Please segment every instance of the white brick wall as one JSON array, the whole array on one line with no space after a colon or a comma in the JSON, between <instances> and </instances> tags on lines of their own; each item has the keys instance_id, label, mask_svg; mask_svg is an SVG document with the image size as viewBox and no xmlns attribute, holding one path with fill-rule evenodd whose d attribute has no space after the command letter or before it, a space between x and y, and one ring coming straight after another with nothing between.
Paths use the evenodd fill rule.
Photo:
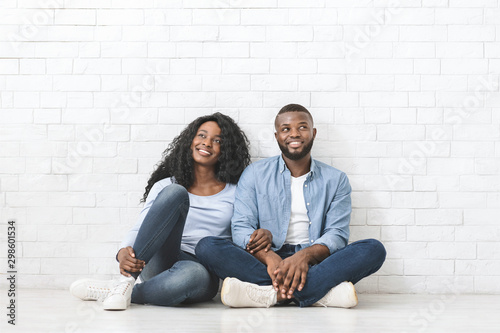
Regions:
<instances>
[{"instance_id":1,"label":"white brick wall","mask_svg":"<svg viewBox=\"0 0 500 333\"><path fill-rule=\"evenodd\" d=\"M413 0L217 1L109 1L57 0L46 2L21 0L3 2L0 9L0 227L4 229L8 218L18 219L19 286L64 288L81 276L109 277L118 271L113 257L124 234L134 222L141 208L139 201L148 176L169 142L194 118L217 110L230 115L242 125L251 141L254 160L278 153L272 134L272 119L280 107L291 102L303 104L313 112L319 133L313 152L320 159L347 172L353 187L352 241L368 237L378 238L387 246L387 262L376 275L358 284L362 292L409 293L455 291L470 293L499 293L500 139L500 9L498 0L417 1ZM5 270L5 245L1 248L0 276ZM0 231L0 241L5 242L5 233Z\"/></svg>"}]
</instances>

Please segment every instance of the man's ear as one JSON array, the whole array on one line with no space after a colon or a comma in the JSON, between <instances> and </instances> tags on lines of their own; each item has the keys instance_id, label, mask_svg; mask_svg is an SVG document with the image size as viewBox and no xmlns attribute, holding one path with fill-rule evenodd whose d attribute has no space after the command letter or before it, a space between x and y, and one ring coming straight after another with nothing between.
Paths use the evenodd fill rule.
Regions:
<instances>
[{"instance_id":1,"label":"man's ear","mask_svg":"<svg viewBox=\"0 0 500 333\"><path fill-rule=\"evenodd\" d=\"M317 129L315 128L313 128L313 139L315 139L317 133Z\"/></svg>"},{"instance_id":2,"label":"man's ear","mask_svg":"<svg viewBox=\"0 0 500 333\"><path fill-rule=\"evenodd\" d=\"M276 132L274 132L275 139L278 140L277 136L278 136L277 130Z\"/></svg>"}]
</instances>

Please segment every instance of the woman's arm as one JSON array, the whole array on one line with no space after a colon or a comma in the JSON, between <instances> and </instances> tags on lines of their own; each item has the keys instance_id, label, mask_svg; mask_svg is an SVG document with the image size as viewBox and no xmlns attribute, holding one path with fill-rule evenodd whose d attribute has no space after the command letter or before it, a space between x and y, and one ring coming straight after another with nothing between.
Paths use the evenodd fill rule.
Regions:
<instances>
[{"instance_id":1,"label":"woman's arm","mask_svg":"<svg viewBox=\"0 0 500 333\"><path fill-rule=\"evenodd\" d=\"M134 249L130 246L120 249L117 255L117 259L119 262L120 273L125 276L129 277L132 275L128 272L141 272L145 265L145 261L141 260L135 258L135 253Z\"/></svg>"}]
</instances>

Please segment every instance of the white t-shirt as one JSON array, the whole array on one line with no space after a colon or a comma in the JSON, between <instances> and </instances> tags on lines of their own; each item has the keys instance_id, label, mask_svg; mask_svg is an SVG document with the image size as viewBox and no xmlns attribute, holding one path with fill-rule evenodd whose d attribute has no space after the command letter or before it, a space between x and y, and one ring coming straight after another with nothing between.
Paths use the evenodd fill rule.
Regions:
<instances>
[{"instance_id":1,"label":"white t-shirt","mask_svg":"<svg viewBox=\"0 0 500 333\"><path fill-rule=\"evenodd\" d=\"M296 177L291 176L291 214L285 244L291 244L293 245L307 243L309 242L309 227L310 223L303 193L304 183L309 173Z\"/></svg>"}]
</instances>

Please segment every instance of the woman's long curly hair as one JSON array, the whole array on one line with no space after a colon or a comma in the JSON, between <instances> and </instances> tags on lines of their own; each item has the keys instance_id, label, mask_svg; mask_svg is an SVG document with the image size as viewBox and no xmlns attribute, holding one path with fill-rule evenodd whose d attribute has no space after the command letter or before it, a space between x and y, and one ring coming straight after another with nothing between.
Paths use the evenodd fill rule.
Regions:
<instances>
[{"instance_id":1,"label":"woman's long curly hair","mask_svg":"<svg viewBox=\"0 0 500 333\"><path fill-rule=\"evenodd\" d=\"M157 165L148 182L141 202L145 201L152 187L156 182L169 177L175 177L175 181L187 189L194 183L194 167L191 146L193 140L200 126L204 123L209 121L213 121L217 123L221 130L221 153L215 167L215 176L220 182L236 184L245 167L250 163L249 144L247 137L231 117L225 115L218 112L213 114L197 118L192 122L170 143L168 147L163 153L162 159Z\"/></svg>"}]
</instances>

